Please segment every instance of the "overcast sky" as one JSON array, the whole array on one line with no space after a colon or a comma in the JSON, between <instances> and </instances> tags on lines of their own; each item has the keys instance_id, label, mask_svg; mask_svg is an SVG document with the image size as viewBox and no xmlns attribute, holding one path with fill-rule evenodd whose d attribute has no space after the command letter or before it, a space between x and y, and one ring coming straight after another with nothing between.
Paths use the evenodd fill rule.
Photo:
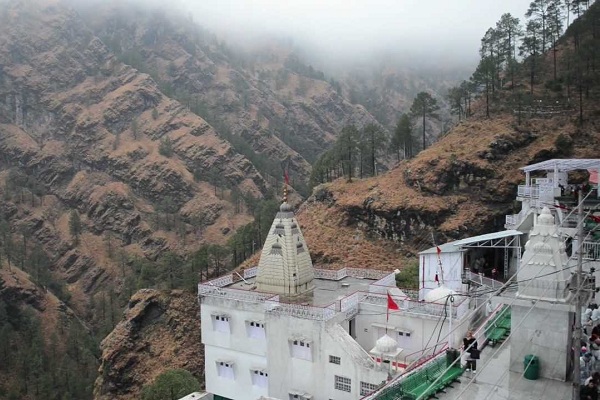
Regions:
<instances>
[{"instance_id":1,"label":"overcast sky","mask_svg":"<svg viewBox=\"0 0 600 400\"><path fill-rule=\"evenodd\" d=\"M196 21L214 31L232 31L241 35L269 33L282 34L293 37L297 42L307 42L318 46L324 53L334 57L352 55L359 58L373 52L387 51L428 53L454 64L466 60L476 62L479 41L489 26L493 26L503 13L508 12L522 19L531 0L309 0L178 0L185 3L185 7L192 10Z\"/></svg>"}]
</instances>

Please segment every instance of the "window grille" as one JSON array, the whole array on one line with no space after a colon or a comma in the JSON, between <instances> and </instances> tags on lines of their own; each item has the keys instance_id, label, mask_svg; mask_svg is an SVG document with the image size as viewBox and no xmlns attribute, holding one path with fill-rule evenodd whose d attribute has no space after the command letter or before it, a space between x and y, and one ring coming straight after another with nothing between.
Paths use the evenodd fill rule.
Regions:
<instances>
[{"instance_id":1,"label":"window grille","mask_svg":"<svg viewBox=\"0 0 600 400\"><path fill-rule=\"evenodd\" d=\"M360 384L360 394L361 396L365 396L370 394L376 390L378 389L379 385L361 381Z\"/></svg>"},{"instance_id":2,"label":"window grille","mask_svg":"<svg viewBox=\"0 0 600 400\"><path fill-rule=\"evenodd\" d=\"M347 392L351 392L351 379L349 378L335 375L334 389Z\"/></svg>"},{"instance_id":3,"label":"window grille","mask_svg":"<svg viewBox=\"0 0 600 400\"><path fill-rule=\"evenodd\" d=\"M329 362L335 364L340 365L341 363L341 358L337 356L330 355L329 358Z\"/></svg>"}]
</instances>

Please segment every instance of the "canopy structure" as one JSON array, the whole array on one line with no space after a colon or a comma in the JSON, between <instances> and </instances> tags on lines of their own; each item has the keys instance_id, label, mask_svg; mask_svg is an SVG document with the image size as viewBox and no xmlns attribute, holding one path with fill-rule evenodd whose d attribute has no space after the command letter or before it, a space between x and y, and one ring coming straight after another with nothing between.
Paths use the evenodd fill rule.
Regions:
<instances>
[{"instance_id":1,"label":"canopy structure","mask_svg":"<svg viewBox=\"0 0 600 400\"><path fill-rule=\"evenodd\" d=\"M464 252L471 248L499 248L507 250L512 248L516 253L516 257L520 262L521 254L521 243L520 236L524 233L517 230L504 230L487 234L475 236L451 242L438 246L430 248L419 253L420 255L427 254L433 254L437 253L439 247L440 253ZM509 264L509 255L508 251L504 251L504 277L508 276Z\"/></svg>"},{"instance_id":2,"label":"canopy structure","mask_svg":"<svg viewBox=\"0 0 600 400\"><path fill-rule=\"evenodd\" d=\"M461 251L465 248L475 247L500 248L520 248L519 237L524 233L516 230L506 230L467 238L447 243L436 247L432 247L419 253L420 254L432 254L437 252L437 248L440 247L441 253L448 252Z\"/></svg>"},{"instance_id":3,"label":"canopy structure","mask_svg":"<svg viewBox=\"0 0 600 400\"><path fill-rule=\"evenodd\" d=\"M576 170L588 170L592 169L596 170L600 170L600 159L553 159L522 167L520 169L527 173L535 171L547 171L566 172Z\"/></svg>"}]
</instances>

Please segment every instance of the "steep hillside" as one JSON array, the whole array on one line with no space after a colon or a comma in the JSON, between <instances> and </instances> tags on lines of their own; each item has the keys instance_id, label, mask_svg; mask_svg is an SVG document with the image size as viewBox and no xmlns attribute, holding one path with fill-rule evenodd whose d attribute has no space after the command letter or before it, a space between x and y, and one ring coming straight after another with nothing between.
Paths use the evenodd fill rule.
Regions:
<instances>
[{"instance_id":1,"label":"steep hillside","mask_svg":"<svg viewBox=\"0 0 600 400\"><path fill-rule=\"evenodd\" d=\"M377 121L361 106L352 104L339 94L319 73L308 67L282 46L271 46L252 54L233 49L189 20L164 10L144 9L130 3L102 3L89 8L87 3L76 2L74 5L99 37L125 62L151 74L166 93L180 100L191 110L213 124L221 135L228 138L254 162L263 174L277 180L281 175L280 162L285 160L289 165L294 184L302 188L307 182L310 171L310 165L323 150L329 147L343 126L350 124L361 126Z\"/></svg>"},{"instance_id":2,"label":"steep hillside","mask_svg":"<svg viewBox=\"0 0 600 400\"><path fill-rule=\"evenodd\" d=\"M3 4L0 19L0 168L3 174L5 204L3 217L11 222L13 232L22 232L44 246L54 263L53 271L69 283L76 297L84 299L99 288L106 279L115 279L115 274L103 253L104 243L112 241L128 253L154 258L167 248L183 250L196 247L199 241L224 242L223 234L204 235L212 226L225 227L230 231L250 220L249 216L238 215L233 212L234 205L217 194L216 186L223 192L229 188L261 198L268 186L249 160L238 153L202 119L162 93L150 77L118 61L97 37L92 34L72 10L52 1L10 1ZM73 241L68 222L73 209L81 215L81 238ZM177 235L164 228L174 220L177 225Z\"/></svg>"},{"instance_id":3,"label":"steep hillside","mask_svg":"<svg viewBox=\"0 0 600 400\"><path fill-rule=\"evenodd\" d=\"M2 359L0 366L0 398L26 400L44 398L48 399L71 398L90 398L98 365L97 361L98 351L95 343L89 340L89 329L64 302L56 297L44 287L33 283L29 275L16 267L4 264L0 270L0 355Z\"/></svg>"},{"instance_id":4,"label":"steep hillside","mask_svg":"<svg viewBox=\"0 0 600 400\"><path fill-rule=\"evenodd\" d=\"M124 318L101 344L102 351L100 374L95 384L94 398L98 400L139 399L142 388L153 381L159 375L166 370L181 368L190 372L203 383L204 367L203 349L200 338L199 306L195 295L183 291L163 292L152 290L141 290L132 297L124 314Z\"/></svg>"}]
</instances>

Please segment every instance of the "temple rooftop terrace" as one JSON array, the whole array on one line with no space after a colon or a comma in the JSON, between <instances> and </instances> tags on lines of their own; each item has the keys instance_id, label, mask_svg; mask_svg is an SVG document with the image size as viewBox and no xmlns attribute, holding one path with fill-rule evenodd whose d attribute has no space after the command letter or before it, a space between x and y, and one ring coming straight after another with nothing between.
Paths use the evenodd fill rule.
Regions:
<instances>
[{"instance_id":1,"label":"temple rooftop terrace","mask_svg":"<svg viewBox=\"0 0 600 400\"><path fill-rule=\"evenodd\" d=\"M270 312L279 313L301 318L327 321L338 317L349 319L360 312L361 307L383 309L387 308L387 292L391 295L397 303L401 312L426 315L434 318L449 312L444 304L418 301L418 293L414 291L397 289L394 272L352 268L343 268L339 270L329 270L315 269L314 290L304 295L287 297L282 295L257 291L255 283L257 268L250 268L239 274L235 272L198 285L198 296L220 300L230 300L253 304ZM468 298L461 295L459 300L448 306L452 311L453 317L460 318L468 313Z\"/></svg>"}]
</instances>

